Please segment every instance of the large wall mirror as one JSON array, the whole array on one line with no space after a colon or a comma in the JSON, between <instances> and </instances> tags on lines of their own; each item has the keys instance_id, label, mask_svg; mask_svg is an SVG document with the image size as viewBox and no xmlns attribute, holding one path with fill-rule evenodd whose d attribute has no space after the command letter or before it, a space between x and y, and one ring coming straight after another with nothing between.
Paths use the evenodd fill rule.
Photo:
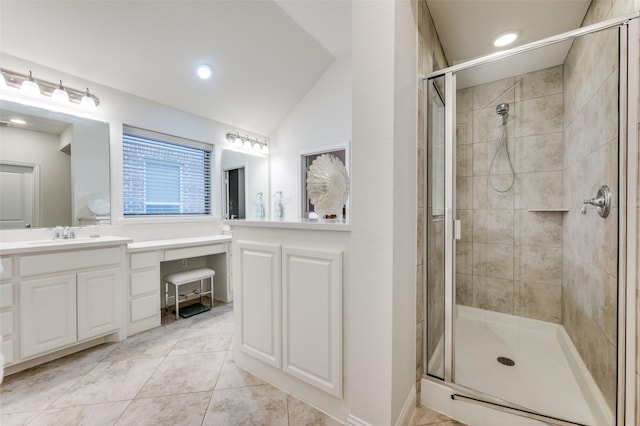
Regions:
<instances>
[{"instance_id":1,"label":"large wall mirror","mask_svg":"<svg viewBox=\"0 0 640 426\"><path fill-rule=\"evenodd\" d=\"M222 149L221 166L223 183L222 198L222 214L224 219L238 219L258 220L270 217L269 166L269 159L264 156L257 156L227 149Z\"/></svg>"},{"instance_id":2,"label":"large wall mirror","mask_svg":"<svg viewBox=\"0 0 640 426\"><path fill-rule=\"evenodd\" d=\"M108 123L77 117L4 100L0 100L0 229L46 228L58 226L78 226L110 223L109 127Z\"/></svg>"}]
</instances>

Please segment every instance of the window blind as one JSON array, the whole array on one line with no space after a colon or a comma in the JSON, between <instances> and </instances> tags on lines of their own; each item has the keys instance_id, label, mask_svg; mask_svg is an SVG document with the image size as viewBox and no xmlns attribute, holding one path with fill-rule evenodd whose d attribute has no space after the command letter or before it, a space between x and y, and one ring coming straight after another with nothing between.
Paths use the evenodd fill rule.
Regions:
<instances>
[{"instance_id":1,"label":"window blind","mask_svg":"<svg viewBox=\"0 0 640 426\"><path fill-rule=\"evenodd\" d=\"M207 215L211 213L211 168L212 146L194 141L188 141L184 144L176 143L179 138L125 126L123 134L123 210L125 216L200 215ZM171 139L170 143L162 139Z\"/></svg>"}]
</instances>

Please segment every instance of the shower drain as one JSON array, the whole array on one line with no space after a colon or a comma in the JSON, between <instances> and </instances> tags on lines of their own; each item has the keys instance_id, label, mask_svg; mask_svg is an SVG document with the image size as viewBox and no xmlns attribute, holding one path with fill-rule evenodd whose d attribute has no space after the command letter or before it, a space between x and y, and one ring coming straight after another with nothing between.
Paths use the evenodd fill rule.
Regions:
<instances>
[{"instance_id":1,"label":"shower drain","mask_svg":"<svg viewBox=\"0 0 640 426\"><path fill-rule=\"evenodd\" d=\"M515 363L511 358L501 356L497 358L497 361L501 364L507 366L514 366L515 364Z\"/></svg>"}]
</instances>

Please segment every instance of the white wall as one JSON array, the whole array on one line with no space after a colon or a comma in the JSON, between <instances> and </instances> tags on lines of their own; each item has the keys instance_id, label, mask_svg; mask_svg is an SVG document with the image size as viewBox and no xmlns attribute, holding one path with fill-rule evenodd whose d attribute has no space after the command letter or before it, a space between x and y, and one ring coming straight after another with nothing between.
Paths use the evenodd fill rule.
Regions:
<instances>
[{"instance_id":1,"label":"white wall","mask_svg":"<svg viewBox=\"0 0 640 426\"><path fill-rule=\"evenodd\" d=\"M352 207L352 276L350 292L350 317L351 355L349 362L352 380L351 422L355 424L394 425L406 402L412 410L415 400L411 399L415 374L415 311L416 183L415 170L417 99L417 32L414 2L369 1L353 3L352 35L353 39L353 76Z\"/></svg>"},{"instance_id":2,"label":"white wall","mask_svg":"<svg viewBox=\"0 0 640 426\"><path fill-rule=\"evenodd\" d=\"M392 374L392 420L395 422L405 409L413 410L415 403L412 392L415 386L416 322L415 300L416 267L415 269L417 230L417 163L416 156L418 139L417 124L418 92L418 9L416 1L396 2L395 29L394 110L393 219L393 331L392 347L393 351Z\"/></svg>"},{"instance_id":3,"label":"white wall","mask_svg":"<svg viewBox=\"0 0 640 426\"><path fill-rule=\"evenodd\" d=\"M352 124L351 108L352 88L351 57L347 56L336 60L297 106L288 116L272 137L273 144L271 150L271 199L275 191L282 191L285 202L284 209L284 219L298 219L301 215L301 183L299 154L324 147L348 146L351 138Z\"/></svg>"},{"instance_id":4,"label":"white wall","mask_svg":"<svg viewBox=\"0 0 640 426\"><path fill-rule=\"evenodd\" d=\"M13 101L25 102L34 106L43 107L65 113L108 122L110 127L110 171L112 228L102 228L102 234L116 233L123 236L132 236L140 240L158 238L158 231L165 238L198 235L208 232L219 233L221 228L220 214L221 198L221 184L219 176L221 152L222 147L226 145L226 133L231 132L265 139L265 135L261 135L188 113L138 97L70 75L0 52L0 58L3 68L20 70L25 69L30 70L44 80L55 81L62 79L67 86L79 88L87 87L100 98L101 104L96 112L87 112L74 105L67 107L57 106L49 101L29 100L25 101L24 97L12 98L5 93L3 97ZM123 220L122 195L122 128L123 124L175 135L186 138L215 144L215 172L213 217L204 219L157 220L152 226L150 220ZM20 235L13 233L7 238L20 239ZM179 228L174 225L180 223Z\"/></svg>"}]
</instances>

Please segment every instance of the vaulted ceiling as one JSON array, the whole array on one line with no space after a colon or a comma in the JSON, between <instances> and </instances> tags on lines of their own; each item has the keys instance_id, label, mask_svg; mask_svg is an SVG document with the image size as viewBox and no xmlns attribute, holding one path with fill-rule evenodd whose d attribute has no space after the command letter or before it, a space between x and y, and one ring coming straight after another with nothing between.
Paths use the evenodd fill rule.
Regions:
<instances>
[{"instance_id":1,"label":"vaulted ceiling","mask_svg":"<svg viewBox=\"0 0 640 426\"><path fill-rule=\"evenodd\" d=\"M338 56L350 54L351 5L348 1L308 2L260 0L240 1L200 1L180 0L158 1L23 1L3 0L0 4L0 51L8 54L135 95L261 134L270 135ZM202 81L195 76L195 68L200 62L213 66L213 78ZM25 73L29 70L14 70Z\"/></svg>"},{"instance_id":2,"label":"vaulted ceiling","mask_svg":"<svg viewBox=\"0 0 640 426\"><path fill-rule=\"evenodd\" d=\"M253 0L77 1L57 0L41 1L1 0L0 5L0 51L8 54L135 95L264 135L272 134L336 58L351 54L351 0ZM579 27L590 1L586 0L426 0L448 60L450 64L497 51L491 44L492 37L506 29L519 29L523 34L516 44L526 43ZM207 62L214 68L213 78L204 81L195 77L195 65Z\"/></svg>"}]
</instances>

